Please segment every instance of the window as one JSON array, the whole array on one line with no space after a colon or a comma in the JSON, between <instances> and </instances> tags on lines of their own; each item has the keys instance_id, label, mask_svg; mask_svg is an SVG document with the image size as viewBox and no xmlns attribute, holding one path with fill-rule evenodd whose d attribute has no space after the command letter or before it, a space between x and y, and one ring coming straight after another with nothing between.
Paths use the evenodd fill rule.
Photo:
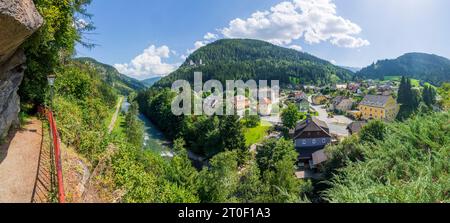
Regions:
<instances>
[{"instance_id":1,"label":"window","mask_svg":"<svg viewBox=\"0 0 450 223\"><path fill-rule=\"evenodd\" d=\"M326 144L324 143L326 143L326 139L322 139L322 143Z\"/></svg>"},{"instance_id":2,"label":"window","mask_svg":"<svg viewBox=\"0 0 450 223\"><path fill-rule=\"evenodd\" d=\"M307 141L304 139L303 141L302 139L302 144L305 145L306 145Z\"/></svg>"},{"instance_id":3,"label":"window","mask_svg":"<svg viewBox=\"0 0 450 223\"><path fill-rule=\"evenodd\" d=\"M315 138L314 140L313 138L312 143L313 144L315 145L317 143Z\"/></svg>"}]
</instances>

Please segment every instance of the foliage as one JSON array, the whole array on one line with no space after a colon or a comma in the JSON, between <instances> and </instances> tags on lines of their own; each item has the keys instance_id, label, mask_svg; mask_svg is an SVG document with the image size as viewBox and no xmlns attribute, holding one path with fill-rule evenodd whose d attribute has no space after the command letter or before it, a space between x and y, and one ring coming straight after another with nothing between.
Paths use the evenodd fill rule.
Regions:
<instances>
[{"instance_id":1,"label":"foliage","mask_svg":"<svg viewBox=\"0 0 450 223\"><path fill-rule=\"evenodd\" d=\"M450 117L449 113L438 113L425 116L416 116L403 123L395 123L387 125L387 132L382 140L376 140L372 143L352 143L364 159L348 159L346 165L338 171L331 181L332 188L327 191L326 196L331 202L374 202L378 203L391 202L425 202L429 203L440 202L450 202L449 195L450 181L449 172L450 168L448 160L450 150L448 146L450 142L449 127L448 121Z\"/></svg>"},{"instance_id":2,"label":"foliage","mask_svg":"<svg viewBox=\"0 0 450 223\"><path fill-rule=\"evenodd\" d=\"M287 157L293 160L297 160L298 154L295 150L292 142L284 139L278 140L272 139L268 139L262 146L258 147L257 152L258 152L256 156L259 169L263 172L270 170L275 170L275 164L280 161Z\"/></svg>"},{"instance_id":3,"label":"foliage","mask_svg":"<svg viewBox=\"0 0 450 223\"><path fill-rule=\"evenodd\" d=\"M243 127L238 116L182 116L176 116L172 114L171 107L172 100L176 94L169 89L161 89L151 88L138 94L137 100L139 103L141 111L161 129L169 139L182 138L186 143L186 148L200 155L203 155L209 158L225 150L235 150L246 151L245 138L243 132ZM239 155L243 158L244 153Z\"/></svg>"},{"instance_id":4,"label":"foliage","mask_svg":"<svg viewBox=\"0 0 450 223\"><path fill-rule=\"evenodd\" d=\"M299 111L298 107L294 104L289 104L287 108L282 111L281 115L281 119L283 124L286 128L291 129L295 128L297 122L305 118L303 114Z\"/></svg>"},{"instance_id":5,"label":"foliage","mask_svg":"<svg viewBox=\"0 0 450 223\"><path fill-rule=\"evenodd\" d=\"M88 20L90 16L86 11L86 6L90 4L91 0L68 0L64 1L56 0L35 0L34 2L38 11L43 17L45 22L41 28L29 39L24 43L24 47L27 58L27 67L23 81L21 85L19 93L22 101L37 104L44 104L47 82L46 76L64 68L65 61L74 53L75 45L78 41L86 46L91 46L82 39L82 33L95 29L90 22L82 27L75 25L80 17Z\"/></svg>"},{"instance_id":6,"label":"foliage","mask_svg":"<svg viewBox=\"0 0 450 223\"><path fill-rule=\"evenodd\" d=\"M436 93L435 89L431 86L429 85L425 85L422 94L422 99L424 103L428 106L430 106L435 105L436 101Z\"/></svg>"},{"instance_id":7,"label":"foliage","mask_svg":"<svg viewBox=\"0 0 450 223\"><path fill-rule=\"evenodd\" d=\"M243 124L248 128L254 128L260 125L261 121L261 119L259 115L252 115L248 114L251 113L247 110L245 113L243 120Z\"/></svg>"},{"instance_id":8,"label":"foliage","mask_svg":"<svg viewBox=\"0 0 450 223\"><path fill-rule=\"evenodd\" d=\"M279 203L292 202L298 202L303 200L302 196L311 191L312 187L308 182L303 182L295 177L295 164L297 161L298 153L295 151L293 143L289 140L281 139L282 140L268 139L262 146L258 148L256 160L258 167L262 174L263 184L266 186L262 188L266 190L261 196L260 199L265 202L275 202Z\"/></svg>"},{"instance_id":9,"label":"foliage","mask_svg":"<svg viewBox=\"0 0 450 223\"><path fill-rule=\"evenodd\" d=\"M379 120L373 120L363 127L360 133L360 137L361 141L366 142L374 142L378 140L383 140L386 136L386 124L383 122Z\"/></svg>"},{"instance_id":10,"label":"foliage","mask_svg":"<svg viewBox=\"0 0 450 223\"><path fill-rule=\"evenodd\" d=\"M69 62L58 74L55 84L54 101L53 106L61 137L64 143L72 146L80 153L85 156L91 161L95 162L104 151L107 145L109 139L107 133L105 123L108 116L107 112L116 101L117 95L113 92L109 91L102 81L96 76L94 72L87 67L81 66L75 62Z\"/></svg>"},{"instance_id":11,"label":"foliage","mask_svg":"<svg viewBox=\"0 0 450 223\"><path fill-rule=\"evenodd\" d=\"M112 166L114 174L114 178L116 186L125 190L125 194L122 198L122 202L133 203L194 203L198 202L198 197L193 193L189 187L186 187L178 182L171 181L175 177L171 175L176 172L171 165L157 154L148 151L146 152L123 143L118 143L120 148L114 155L112 159Z\"/></svg>"},{"instance_id":12,"label":"foliage","mask_svg":"<svg viewBox=\"0 0 450 223\"><path fill-rule=\"evenodd\" d=\"M402 77L401 83L399 88L397 101L400 105L400 110L397 119L402 120L404 120L408 118L417 111L418 108L420 103L420 92L417 92L412 89L411 80L408 78Z\"/></svg>"},{"instance_id":13,"label":"foliage","mask_svg":"<svg viewBox=\"0 0 450 223\"><path fill-rule=\"evenodd\" d=\"M450 83L445 83L438 89L438 93L441 98L442 98L440 102L439 103L442 108L447 111L450 107Z\"/></svg>"},{"instance_id":14,"label":"foliage","mask_svg":"<svg viewBox=\"0 0 450 223\"><path fill-rule=\"evenodd\" d=\"M144 128L143 124L138 118L139 110L137 102L131 100L130 104L129 109L126 115L125 120L126 126L125 130L126 138L129 143L133 145L137 148L141 148L144 142Z\"/></svg>"},{"instance_id":15,"label":"foliage","mask_svg":"<svg viewBox=\"0 0 450 223\"><path fill-rule=\"evenodd\" d=\"M211 159L211 169L203 169L200 173L199 179L201 185L199 192L200 197L203 202L211 202L215 203L226 202L237 202L234 196L238 186L239 178L237 173L238 167L237 159L237 155L236 151L227 151L219 154Z\"/></svg>"},{"instance_id":16,"label":"foliage","mask_svg":"<svg viewBox=\"0 0 450 223\"><path fill-rule=\"evenodd\" d=\"M301 79L304 84L321 84L351 79L353 74L345 69L335 66L327 61L320 59L309 54L290 49L284 48L265 42L257 40L241 39L222 39L201 48L189 56L179 69L161 80L155 85L161 87L170 87L175 80L187 80L193 83L193 75L194 71L202 71L204 81L213 79L221 81L223 84L227 80L241 80L245 81L250 80L279 80L281 85L290 85L293 79ZM197 63L201 60L203 61L204 65L191 66L190 61Z\"/></svg>"}]
</instances>

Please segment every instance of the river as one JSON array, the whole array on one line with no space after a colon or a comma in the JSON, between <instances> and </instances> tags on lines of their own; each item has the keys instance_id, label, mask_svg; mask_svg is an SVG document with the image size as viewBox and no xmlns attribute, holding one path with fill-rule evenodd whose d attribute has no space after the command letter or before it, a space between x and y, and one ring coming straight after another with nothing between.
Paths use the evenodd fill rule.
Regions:
<instances>
[{"instance_id":1,"label":"river","mask_svg":"<svg viewBox=\"0 0 450 223\"><path fill-rule=\"evenodd\" d=\"M144 124L144 146L143 144L144 149L151 150L160 154L164 157L173 157L173 153L170 146L171 145L170 141L166 139L163 133L143 114L139 114L138 117ZM127 100L124 100L122 107L122 112L127 112L130 105Z\"/></svg>"}]
</instances>

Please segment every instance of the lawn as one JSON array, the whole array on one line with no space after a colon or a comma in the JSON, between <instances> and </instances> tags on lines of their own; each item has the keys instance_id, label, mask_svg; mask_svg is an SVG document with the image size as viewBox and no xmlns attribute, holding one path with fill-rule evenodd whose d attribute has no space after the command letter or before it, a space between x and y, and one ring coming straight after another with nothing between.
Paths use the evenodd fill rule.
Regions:
<instances>
[{"instance_id":1,"label":"lawn","mask_svg":"<svg viewBox=\"0 0 450 223\"><path fill-rule=\"evenodd\" d=\"M265 121L262 121L260 125L254 128L244 128L244 133L246 141L246 146L250 146L256 143L259 143L263 141L267 135L269 130L271 126L271 124Z\"/></svg>"}]
</instances>

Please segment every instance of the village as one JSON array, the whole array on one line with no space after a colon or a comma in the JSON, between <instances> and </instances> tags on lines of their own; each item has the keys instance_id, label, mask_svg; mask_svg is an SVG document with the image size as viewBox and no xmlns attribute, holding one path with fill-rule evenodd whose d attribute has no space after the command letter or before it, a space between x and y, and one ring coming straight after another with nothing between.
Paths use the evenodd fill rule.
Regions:
<instances>
[{"instance_id":1,"label":"village","mask_svg":"<svg viewBox=\"0 0 450 223\"><path fill-rule=\"evenodd\" d=\"M399 111L400 107L396 99L400 82L396 80L379 81L375 80L365 80L358 82L353 82L323 86L305 85L289 86L280 92L280 97L276 98L269 92L267 97L259 103L258 115L263 123L272 125L265 138L282 138L284 129L289 129L289 136L292 140L299 154L296 177L301 179L308 178L321 179L321 164L327 161L326 146L336 144L351 135L359 133L364 126L371 120L380 120L386 122L394 121ZM294 105L298 111L303 117L294 128L288 128L283 125L281 114L289 105ZM244 112L249 109L251 99L244 96L235 96L235 105L241 117L245 116ZM270 115L274 103L279 103L280 111L278 115ZM252 144L252 150L255 151L259 143ZM419 86L415 87L418 91Z\"/></svg>"}]
</instances>

